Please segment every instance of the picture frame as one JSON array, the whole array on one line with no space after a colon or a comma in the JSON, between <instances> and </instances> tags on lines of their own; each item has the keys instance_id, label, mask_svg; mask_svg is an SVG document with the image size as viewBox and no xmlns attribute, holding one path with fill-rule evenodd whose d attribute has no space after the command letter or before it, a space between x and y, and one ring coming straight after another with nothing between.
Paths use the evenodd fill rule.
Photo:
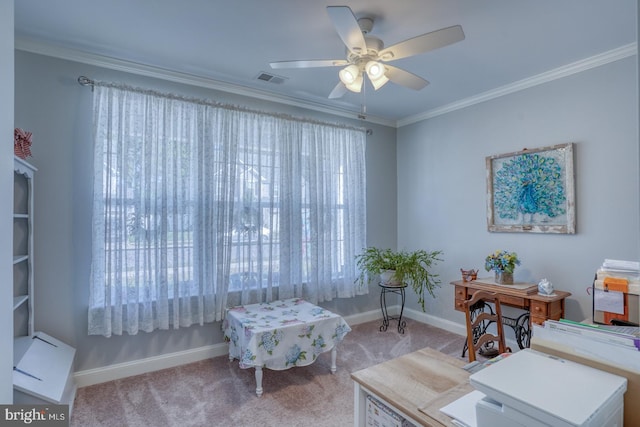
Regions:
<instances>
[{"instance_id":1,"label":"picture frame","mask_svg":"<svg viewBox=\"0 0 640 427\"><path fill-rule=\"evenodd\" d=\"M575 214L574 163L574 142L555 145L486 157L487 203L487 214L488 232L514 232L576 234Z\"/></svg>"}]
</instances>

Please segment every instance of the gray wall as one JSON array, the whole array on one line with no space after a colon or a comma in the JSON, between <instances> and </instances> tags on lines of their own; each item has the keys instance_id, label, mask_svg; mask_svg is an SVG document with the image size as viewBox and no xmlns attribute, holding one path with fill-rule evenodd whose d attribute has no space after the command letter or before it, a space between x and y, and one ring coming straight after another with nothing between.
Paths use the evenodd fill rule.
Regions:
<instances>
[{"instance_id":1,"label":"gray wall","mask_svg":"<svg viewBox=\"0 0 640 427\"><path fill-rule=\"evenodd\" d=\"M77 347L76 370L85 370L223 342L219 323L176 330L109 337L87 336L87 315L91 244L92 145L91 140L91 88L79 86L75 79L81 74L98 80L122 82L132 85L296 115L362 125L362 123L297 108L169 82L24 52L16 50L15 109L15 125L30 130L34 135L32 163L39 169L35 179L35 328ZM367 167L369 171L367 201L368 236L372 243L394 248L397 240L395 191L396 169L387 165L396 163L396 129L367 123L374 131L367 141ZM378 308L378 291L373 289L370 295L332 301L322 305L345 316Z\"/></svg>"},{"instance_id":2,"label":"gray wall","mask_svg":"<svg viewBox=\"0 0 640 427\"><path fill-rule=\"evenodd\" d=\"M546 276L559 288L574 293L567 303L567 317L578 320L590 316L591 302L586 290L603 258L639 259L638 114L636 58L630 58L398 129L375 125L367 143L368 244L389 247L443 249L445 261L436 268L443 282L436 299L427 301L427 313L462 324L462 315L453 310L453 289L447 282L459 279L459 268L482 268L485 255L499 247L517 251L523 261L515 278L535 281ZM78 348L76 370L84 370L219 343L222 337L219 324L111 338L88 336L86 324L91 243L90 234L91 208L91 91L76 84L76 78L80 75L265 109L329 120L348 120L281 105L17 51L15 85L15 125L34 131L33 163L39 170L36 179L35 255L36 259L36 327ZM485 199L485 156L566 142L575 142L577 235L493 233L486 232ZM328 303L324 306L345 315L377 309L377 288L370 295ZM414 298L408 298L408 307L419 309Z\"/></svg>"},{"instance_id":3,"label":"gray wall","mask_svg":"<svg viewBox=\"0 0 640 427\"><path fill-rule=\"evenodd\" d=\"M592 284L595 271L605 258L639 260L639 181L638 104L636 70L637 58L632 57L398 129L398 247L443 249L445 262L438 269L443 283L436 300L428 301L428 313L460 323L464 321L463 315L453 310L454 298L450 281L460 279L460 268L479 268L481 277L492 276L484 270L484 257L498 248L516 251L523 262L516 270L516 279L537 282L546 276L557 288L573 293L566 306L566 318L580 320L590 317L592 304L587 288ZM485 156L559 144L574 141L575 157L577 235L509 233L491 233L487 231L486 204Z\"/></svg>"},{"instance_id":4,"label":"gray wall","mask_svg":"<svg viewBox=\"0 0 640 427\"><path fill-rule=\"evenodd\" d=\"M13 163L14 97L14 1L0 1L0 62L0 124L0 183L0 194L5 202L0 204L0 233L3 237L0 241L0 325L4 325L0 330L0 363L0 404L8 404L13 402L12 372L13 360L13 276L11 259L13 254L12 239L5 236L12 236L13 230Z\"/></svg>"}]
</instances>

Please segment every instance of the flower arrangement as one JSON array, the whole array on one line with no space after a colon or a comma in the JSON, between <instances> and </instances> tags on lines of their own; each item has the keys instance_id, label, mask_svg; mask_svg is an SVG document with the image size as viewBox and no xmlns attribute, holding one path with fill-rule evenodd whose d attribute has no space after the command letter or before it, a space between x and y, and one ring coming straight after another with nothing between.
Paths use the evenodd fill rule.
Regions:
<instances>
[{"instance_id":1,"label":"flower arrangement","mask_svg":"<svg viewBox=\"0 0 640 427\"><path fill-rule=\"evenodd\" d=\"M517 256L516 252L510 252L502 250L496 250L495 252L487 256L485 260L485 270L490 271L492 270L497 273L501 273L504 272L509 273L513 273L516 265L520 265L520 261Z\"/></svg>"}]
</instances>

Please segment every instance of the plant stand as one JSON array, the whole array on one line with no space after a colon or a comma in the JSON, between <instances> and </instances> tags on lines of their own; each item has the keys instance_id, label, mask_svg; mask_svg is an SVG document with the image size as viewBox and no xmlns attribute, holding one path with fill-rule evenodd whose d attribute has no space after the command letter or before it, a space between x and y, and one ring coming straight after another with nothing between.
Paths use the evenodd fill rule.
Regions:
<instances>
[{"instance_id":1,"label":"plant stand","mask_svg":"<svg viewBox=\"0 0 640 427\"><path fill-rule=\"evenodd\" d=\"M405 302L405 290L407 286L406 284L396 285L390 285L379 283L381 289L380 300L381 309L383 316L383 323L378 330L385 332L389 325L391 320L398 320L397 329L399 333L404 334L404 329L407 323L402 318ZM389 316L387 309L386 298L387 292L401 296L401 307L399 316L395 317Z\"/></svg>"}]
</instances>

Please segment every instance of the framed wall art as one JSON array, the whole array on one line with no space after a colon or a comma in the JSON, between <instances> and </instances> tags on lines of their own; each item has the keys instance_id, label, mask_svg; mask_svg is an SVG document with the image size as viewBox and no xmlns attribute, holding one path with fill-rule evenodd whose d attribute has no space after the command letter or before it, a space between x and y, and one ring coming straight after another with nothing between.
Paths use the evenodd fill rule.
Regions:
<instances>
[{"instance_id":1,"label":"framed wall art","mask_svg":"<svg viewBox=\"0 0 640 427\"><path fill-rule=\"evenodd\" d=\"M574 184L573 143L563 144L486 157L487 179L487 212L488 230L492 232L515 232L575 234L575 203Z\"/></svg>"}]
</instances>

